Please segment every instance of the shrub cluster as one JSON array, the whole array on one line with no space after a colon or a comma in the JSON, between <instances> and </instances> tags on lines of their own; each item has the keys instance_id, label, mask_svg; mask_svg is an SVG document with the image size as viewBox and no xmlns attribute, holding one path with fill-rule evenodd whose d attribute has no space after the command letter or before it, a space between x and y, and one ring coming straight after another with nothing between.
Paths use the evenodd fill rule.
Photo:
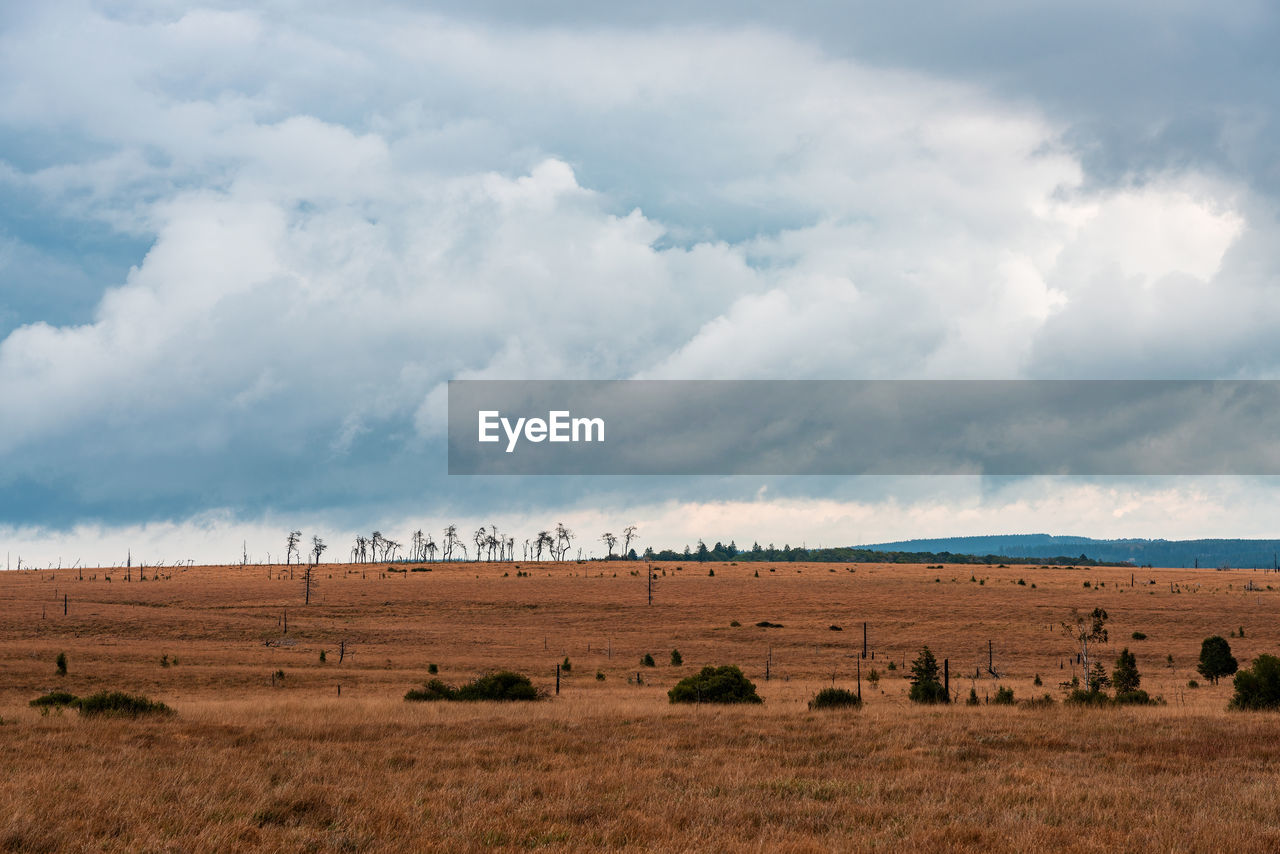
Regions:
<instances>
[{"instance_id":1,"label":"shrub cluster","mask_svg":"<svg viewBox=\"0 0 1280 854\"><path fill-rule=\"evenodd\" d=\"M456 688L438 679L429 680L422 689L412 689L405 694L405 701L433 701L437 700L460 701L532 701L541 699L545 696L535 687L527 676L510 671L499 671L482 676L471 682Z\"/></svg>"},{"instance_id":2,"label":"shrub cluster","mask_svg":"<svg viewBox=\"0 0 1280 854\"><path fill-rule=\"evenodd\" d=\"M808 704L810 710L833 708L856 708L862 706L862 700L857 694L846 689L831 687L820 690Z\"/></svg>"},{"instance_id":3,"label":"shrub cluster","mask_svg":"<svg viewBox=\"0 0 1280 854\"><path fill-rule=\"evenodd\" d=\"M763 702L756 692L755 686L736 665L725 665L720 667L706 666L698 674L687 677L676 684L668 693L669 701L675 703L758 703Z\"/></svg>"}]
</instances>

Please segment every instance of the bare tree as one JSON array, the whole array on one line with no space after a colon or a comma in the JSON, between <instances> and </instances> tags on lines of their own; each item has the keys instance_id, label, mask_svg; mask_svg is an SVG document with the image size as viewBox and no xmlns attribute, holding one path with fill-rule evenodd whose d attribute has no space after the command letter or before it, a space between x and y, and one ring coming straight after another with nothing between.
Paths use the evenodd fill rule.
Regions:
<instances>
[{"instance_id":1,"label":"bare tree","mask_svg":"<svg viewBox=\"0 0 1280 854\"><path fill-rule=\"evenodd\" d=\"M429 561L434 561L437 549L437 545L434 540L430 535L426 535L423 545L424 553Z\"/></svg>"},{"instance_id":2,"label":"bare tree","mask_svg":"<svg viewBox=\"0 0 1280 854\"><path fill-rule=\"evenodd\" d=\"M557 524L555 531L556 538L555 542L558 555L557 559L563 561L571 546L574 535L562 522Z\"/></svg>"},{"instance_id":3,"label":"bare tree","mask_svg":"<svg viewBox=\"0 0 1280 854\"><path fill-rule=\"evenodd\" d=\"M551 549L554 547L554 541L551 535L548 531L544 530L537 533L535 543L535 560L541 561L544 548Z\"/></svg>"},{"instance_id":4,"label":"bare tree","mask_svg":"<svg viewBox=\"0 0 1280 854\"><path fill-rule=\"evenodd\" d=\"M446 561L452 560L454 549L460 542L457 535L457 529L456 525L450 524L444 530L444 537L442 545L443 554L442 559Z\"/></svg>"},{"instance_id":5,"label":"bare tree","mask_svg":"<svg viewBox=\"0 0 1280 854\"><path fill-rule=\"evenodd\" d=\"M478 562L481 558L487 537L487 529L482 525L473 535L473 541L476 547L476 558Z\"/></svg>"},{"instance_id":6,"label":"bare tree","mask_svg":"<svg viewBox=\"0 0 1280 854\"><path fill-rule=\"evenodd\" d=\"M314 559L314 563L318 564L320 560L322 552L327 549L327 546L319 536L313 536L313 543L312 552Z\"/></svg>"},{"instance_id":7,"label":"bare tree","mask_svg":"<svg viewBox=\"0 0 1280 854\"><path fill-rule=\"evenodd\" d=\"M607 546L607 557L612 558L612 551L618 540L617 536L610 532L606 532L601 535L600 539Z\"/></svg>"},{"instance_id":8,"label":"bare tree","mask_svg":"<svg viewBox=\"0 0 1280 854\"><path fill-rule=\"evenodd\" d=\"M625 527L623 531L624 544L623 553L624 557L630 553L630 543L636 538L638 531L637 526L633 524Z\"/></svg>"},{"instance_id":9,"label":"bare tree","mask_svg":"<svg viewBox=\"0 0 1280 854\"><path fill-rule=\"evenodd\" d=\"M303 571L304 603L309 605L310 600L313 590L317 587L316 572L317 570L313 564L307 564Z\"/></svg>"},{"instance_id":10,"label":"bare tree","mask_svg":"<svg viewBox=\"0 0 1280 854\"><path fill-rule=\"evenodd\" d=\"M301 537L301 531L297 530L293 530L287 535L286 565L290 565L292 556L298 554L298 547Z\"/></svg>"},{"instance_id":11,"label":"bare tree","mask_svg":"<svg viewBox=\"0 0 1280 854\"><path fill-rule=\"evenodd\" d=\"M1109 616L1104 609L1097 607L1089 614L1083 614L1073 607L1070 619L1061 624L1064 635L1079 645L1081 662L1086 679L1090 676L1090 657L1089 648L1090 644L1108 643L1108 633L1104 625Z\"/></svg>"}]
</instances>

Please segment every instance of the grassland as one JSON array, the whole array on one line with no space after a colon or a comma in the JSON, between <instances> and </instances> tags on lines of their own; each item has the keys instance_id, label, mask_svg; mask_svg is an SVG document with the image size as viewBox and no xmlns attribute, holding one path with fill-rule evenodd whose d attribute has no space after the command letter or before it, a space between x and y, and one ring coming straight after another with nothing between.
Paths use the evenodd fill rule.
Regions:
<instances>
[{"instance_id":1,"label":"grassland","mask_svg":"<svg viewBox=\"0 0 1280 854\"><path fill-rule=\"evenodd\" d=\"M661 564L649 606L643 564L567 562L563 564L430 564L430 571L388 572L383 564L321 567L311 605L304 605L300 570L264 566L137 570L0 572L0 851L325 851L650 850L655 851L1280 850L1279 716L1226 712L1229 684L1188 688L1203 637L1227 634L1240 662L1280 647L1280 577L1249 571L761 564ZM953 690L985 697L1008 685L1019 699L1061 692L1073 673L1072 646L1058 626L1073 610L1098 606L1111 614L1108 664L1124 645L1136 652L1145 688L1167 704L1150 708L915 707L906 702L904 666L925 643L950 663ZM539 704L405 703L402 695L428 678L428 665L455 684L497 667L523 670L553 697ZM742 665L766 703L749 709L668 705L666 689L705 664ZM27 701L55 688L82 695L109 688L144 694L175 709L170 718L100 719L30 708ZM866 704L860 711L809 712L805 702L826 685L855 686L859 667ZM554 697L555 665L567 656L574 665ZM860 658L864 620L874 660ZM990 640L999 680L985 673ZM54 670L59 651L69 659L65 677ZM668 665L674 647L685 663ZM658 667L638 665L649 652Z\"/></svg>"}]
</instances>

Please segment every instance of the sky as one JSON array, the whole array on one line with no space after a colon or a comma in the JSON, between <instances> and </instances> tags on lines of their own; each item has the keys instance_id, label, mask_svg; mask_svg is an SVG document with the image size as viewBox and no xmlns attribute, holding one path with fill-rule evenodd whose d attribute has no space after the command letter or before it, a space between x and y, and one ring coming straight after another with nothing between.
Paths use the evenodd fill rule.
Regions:
<instances>
[{"instance_id":1,"label":"sky","mask_svg":"<svg viewBox=\"0 0 1280 854\"><path fill-rule=\"evenodd\" d=\"M916 537L1035 532L1105 536L1276 536L1280 485L1274 478L802 478L448 477L444 453L445 391L449 379L1276 379L1280 365L1280 164L1273 152L1280 121L1280 10L1265 2L733 3L258 3L103 2L0 6L0 460L0 544L30 565L119 562L123 550L161 560L278 559L288 529L324 535L341 558L354 532L496 524L519 540L561 520L577 531L584 554L603 551L597 533L638 524L641 548L720 540L836 545Z\"/></svg>"}]
</instances>

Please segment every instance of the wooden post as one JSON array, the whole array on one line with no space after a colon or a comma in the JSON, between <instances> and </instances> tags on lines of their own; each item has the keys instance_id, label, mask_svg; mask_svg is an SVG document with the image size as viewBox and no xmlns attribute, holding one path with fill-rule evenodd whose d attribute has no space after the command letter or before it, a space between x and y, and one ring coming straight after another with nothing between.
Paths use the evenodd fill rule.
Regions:
<instances>
[{"instance_id":1,"label":"wooden post","mask_svg":"<svg viewBox=\"0 0 1280 854\"><path fill-rule=\"evenodd\" d=\"M555 680L555 692L558 697L560 690L560 681L561 665L557 663L556 667Z\"/></svg>"},{"instance_id":2,"label":"wooden post","mask_svg":"<svg viewBox=\"0 0 1280 854\"><path fill-rule=\"evenodd\" d=\"M865 659L867 658L867 624L864 620L863 629L863 643L862 658Z\"/></svg>"},{"instance_id":3,"label":"wooden post","mask_svg":"<svg viewBox=\"0 0 1280 854\"><path fill-rule=\"evenodd\" d=\"M857 670L857 695L860 702L862 699L861 686L860 663L860 659L856 660Z\"/></svg>"},{"instance_id":4,"label":"wooden post","mask_svg":"<svg viewBox=\"0 0 1280 854\"><path fill-rule=\"evenodd\" d=\"M765 682L769 681L770 677L771 665L771 647L769 647L767 652L766 665Z\"/></svg>"},{"instance_id":5,"label":"wooden post","mask_svg":"<svg viewBox=\"0 0 1280 854\"><path fill-rule=\"evenodd\" d=\"M64 594L64 616L66 616L68 612L68 603L66 594Z\"/></svg>"},{"instance_id":6,"label":"wooden post","mask_svg":"<svg viewBox=\"0 0 1280 854\"><path fill-rule=\"evenodd\" d=\"M950 702L949 681L949 659L944 659L944 691L947 697L947 701Z\"/></svg>"}]
</instances>

